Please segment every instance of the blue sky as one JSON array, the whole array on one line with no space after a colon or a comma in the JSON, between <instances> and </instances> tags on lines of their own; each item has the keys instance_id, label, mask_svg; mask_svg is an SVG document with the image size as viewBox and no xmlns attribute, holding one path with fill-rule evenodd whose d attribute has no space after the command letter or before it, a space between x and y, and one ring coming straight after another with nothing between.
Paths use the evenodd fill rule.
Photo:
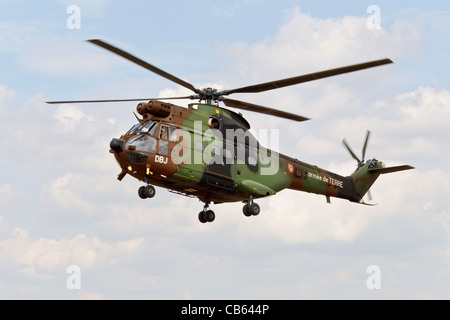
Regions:
<instances>
[{"instance_id":1,"label":"blue sky","mask_svg":"<svg viewBox=\"0 0 450 320\"><path fill-rule=\"evenodd\" d=\"M447 298L450 264L450 233L448 152L448 119L450 115L449 46L448 34L450 13L448 4L413 1L262 1L129 1L45 1L0 1L0 165L2 169L0 184L0 298L93 299L135 298L142 299L290 299L355 298L372 299ZM417 170L380 177L372 190L377 206L368 208L337 199L329 206L321 196L288 191L258 202L263 212L255 219L245 219L240 204L214 205L216 222L201 226L196 217L203 204L194 199L180 197L158 188L155 199L143 201L136 196L140 183L128 177L118 183L119 168L108 152L110 139L127 131L134 124L135 103L51 106L44 103L48 100L127 98L181 95L189 93L176 85L85 41L96 37L107 41L199 87L233 88L388 57L394 59L395 64L260 94L235 95L239 99L309 116L313 120L300 124L248 112L243 113L255 129L280 129L280 152L344 175L352 173L356 165L340 143L345 136L358 154L367 128L373 132L367 155L386 161L388 165L412 164ZM382 286L378 291L366 288L368 266L380 266ZM71 290L66 287L68 265L81 267L81 289ZM66 27L68 5L80 6L81 29L73 30ZM380 7L381 30L368 30L369 5Z\"/></svg>"}]
</instances>

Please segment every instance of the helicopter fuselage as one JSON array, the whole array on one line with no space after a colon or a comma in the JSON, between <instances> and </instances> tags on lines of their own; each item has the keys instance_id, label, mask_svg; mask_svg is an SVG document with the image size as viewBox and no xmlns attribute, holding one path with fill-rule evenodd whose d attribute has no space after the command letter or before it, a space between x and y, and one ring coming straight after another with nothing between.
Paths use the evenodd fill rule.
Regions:
<instances>
[{"instance_id":1,"label":"helicopter fuselage","mask_svg":"<svg viewBox=\"0 0 450 320\"><path fill-rule=\"evenodd\" d=\"M122 169L119 175L119 181L127 174L143 182L168 189L174 192L197 198L206 203L212 202L217 203L242 201L246 202L250 195L255 198L270 196L286 188L320 194L330 197L337 197L356 202L360 199L354 187L351 177L344 177L271 150L262 146L250 132L250 124L239 114L214 105L202 104L190 104L188 108L158 101L138 104L137 110L144 117L126 133L118 139L113 139L110 144L111 150Z\"/></svg>"},{"instance_id":2,"label":"helicopter fuselage","mask_svg":"<svg viewBox=\"0 0 450 320\"><path fill-rule=\"evenodd\" d=\"M357 170L350 176L344 177L279 153L262 146L250 131L250 125L240 114L218 106L219 101L231 108L250 111L300 122L310 120L305 117L287 112L279 108L273 108L228 98L233 93L258 93L393 63L389 58L342 67L226 90L219 90L212 88L199 88L115 46L98 39L90 39L89 42L136 64L193 92L191 96L158 98L162 100L186 99L204 101L205 103L191 104L186 108L152 99L126 99L49 101L50 104L85 103L101 103L151 100L147 103L139 103L136 110L143 118L120 138L111 140L110 148L122 170L118 177L119 181L129 175L147 184L138 188L138 195L143 199L155 197L155 185L183 195L199 198L205 204L198 216L200 223L213 222L216 214L208 208L211 202L217 203L241 201L245 203L242 210L245 216L257 216L261 209L254 199L273 195L286 188L325 195L329 203L332 196L363 203L362 198L380 174L414 169L408 165L385 168L383 163L375 159L364 161L370 131L368 131L362 152L362 160L359 159L344 140L344 144L357 163Z\"/></svg>"}]
</instances>

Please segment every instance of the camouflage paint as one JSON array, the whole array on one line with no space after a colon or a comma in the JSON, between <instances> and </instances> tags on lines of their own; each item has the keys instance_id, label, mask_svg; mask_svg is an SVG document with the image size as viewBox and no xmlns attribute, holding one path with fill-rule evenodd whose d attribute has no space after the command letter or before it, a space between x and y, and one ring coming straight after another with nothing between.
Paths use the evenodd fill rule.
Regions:
<instances>
[{"instance_id":1,"label":"camouflage paint","mask_svg":"<svg viewBox=\"0 0 450 320\"><path fill-rule=\"evenodd\" d=\"M173 141L156 137L157 143L155 152L149 152L133 149L132 141L145 134L123 135L116 143L122 143L122 149L117 147L111 150L122 169L119 175L119 181L127 174L141 181L171 190L181 194L198 198L202 201L218 203L241 201L248 201L250 194L255 198L270 196L286 188L359 202L380 174L369 171L369 163L358 169L353 175L346 177L333 173L282 154L277 155L278 168L272 175L262 174L262 170L267 169L271 164L261 157L274 154L271 150L261 148L257 145L246 144L243 157L242 145L238 145L237 140L227 139L226 130L231 129L245 134L250 128L248 122L239 114L217 106L202 104L190 104L188 109L171 104L161 103L171 111L167 116L162 117L145 110L141 106L137 109L144 117L139 121L143 124L150 120L161 121L160 126L177 127L178 141ZM211 128L211 121L215 121L218 128ZM209 161L205 161L204 155L211 155ZM162 109L156 108L154 112L159 115ZM154 100L153 104L157 107L159 102ZM161 152L163 144L165 152ZM255 158L255 163L249 159Z\"/></svg>"}]
</instances>

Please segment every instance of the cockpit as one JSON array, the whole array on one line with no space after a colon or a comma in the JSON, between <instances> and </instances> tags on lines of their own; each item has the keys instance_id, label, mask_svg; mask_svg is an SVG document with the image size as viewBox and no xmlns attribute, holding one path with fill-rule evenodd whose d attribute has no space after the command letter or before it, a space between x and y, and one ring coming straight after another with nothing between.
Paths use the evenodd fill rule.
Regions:
<instances>
[{"instance_id":1,"label":"cockpit","mask_svg":"<svg viewBox=\"0 0 450 320\"><path fill-rule=\"evenodd\" d=\"M149 134L153 136L157 136L156 134L157 132L159 121L148 121L143 124L139 123L133 126L125 135L141 134L145 133Z\"/></svg>"},{"instance_id":2,"label":"cockpit","mask_svg":"<svg viewBox=\"0 0 450 320\"><path fill-rule=\"evenodd\" d=\"M143 123L139 123L133 126L124 136L138 135L138 136L129 140L126 144L125 149L128 150L133 150L154 153L158 152L158 153L166 155L168 154L169 141L176 142L178 139L176 127L172 123L150 120Z\"/></svg>"}]
</instances>

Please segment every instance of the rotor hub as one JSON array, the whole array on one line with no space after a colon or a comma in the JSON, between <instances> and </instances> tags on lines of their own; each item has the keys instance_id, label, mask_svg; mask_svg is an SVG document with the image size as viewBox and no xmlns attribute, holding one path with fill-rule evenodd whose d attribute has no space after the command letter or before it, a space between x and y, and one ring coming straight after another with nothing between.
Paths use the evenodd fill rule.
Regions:
<instances>
[{"instance_id":1,"label":"rotor hub","mask_svg":"<svg viewBox=\"0 0 450 320\"><path fill-rule=\"evenodd\" d=\"M209 88L197 89L196 92L197 94L191 96L191 99L197 99L201 101L205 101L208 104L213 104L211 103L218 104L220 100L221 102L222 100L222 96L227 94L224 90L219 91L215 88L207 87Z\"/></svg>"}]
</instances>

